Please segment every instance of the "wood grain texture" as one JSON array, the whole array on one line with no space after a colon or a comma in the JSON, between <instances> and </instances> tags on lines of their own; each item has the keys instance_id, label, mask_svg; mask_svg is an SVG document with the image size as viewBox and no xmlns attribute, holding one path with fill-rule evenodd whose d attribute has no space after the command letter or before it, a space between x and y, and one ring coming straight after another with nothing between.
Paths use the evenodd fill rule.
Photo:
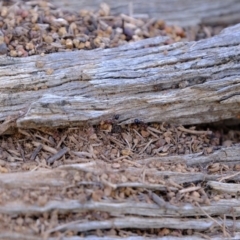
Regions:
<instances>
[{"instance_id":1,"label":"wood grain texture","mask_svg":"<svg viewBox=\"0 0 240 240\"><path fill-rule=\"evenodd\" d=\"M225 214L228 216L232 216L232 210L234 210L236 218L240 216L240 207L239 209L240 201L237 199L223 199L218 201L214 201L208 205L202 205L201 207L203 211L201 211L198 206L194 206L193 204L171 205L167 208L160 208L157 204L153 203L145 203L130 201L114 203L115 202L101 202L89 201L83 204L77 200L65 199L67 200L51 200L47 202L45 206L40 206L36 204L27 204L21 201L15 201L7 203L4 205L0 206L0 214L7 214L11 215L16 214L39 214L45 212L51 212L54 208L60 213L78 212L91 211L97 211L108 212L111 216L122 215L131 215L149 217L179 217L180 214L182 217L201 216L205 216L204 211L208 213L210 216L215 215Z\"/></svg>"},{"instance_id":2,"label":"wood grain texture","mask_svg":"<svg viewBox=\"0 0 240 240\"><path fill-rule=\"evenodd\" d=\"M80 125L86 123L95 124L104 119L112 118L116 114L120 115L119 124L132 123L136 118L148 122L169 122L175 124L193 124L210 122L239 117L240 111L240 80L239 76L240 58L240 24L224 30L219 36L197 42L181 42L170 45L164 45L166 37L153 38L111 49L99 49L88 51L81 51L57 53L41 56L34 56L23 58L10 58L2 56L0 60L0 120L4 120L8 116L24 113L17 121L17 126L22 128L53 127ZM54 70L52 74L48 76L48 69Z\"/></svg>"},{"instance_id":3,"label":"wood grain texture","mask_svg":"<svg viewBox=\"0 0 240 240\"><path fill-rule=\"evenodd\" d=\"M160 18L164 20L169 24L175 24L179 26L193 26L202 23L211 24L222 23L227 24L234 23L238 23L240 19L239 13L240 9L240 2L235 0L230 0L226 1L218 0L213 1L209 0L162 0L152 0L148 1L140 0L131 0L133 1L125 0L118 1L110 0L85 0L81 1L77 0L73 0L69 1L65 0L60 1L56 0L52 0L52 3L65 10L70 10L79 11L80 9L84 9L97 10L102 2L106 2L111 8L111 14L118 14L122 13L129 14L129 4L131 1L132 5L133 14L146 14L150 17L155 18Z\"/></svg>"}]
</instances>

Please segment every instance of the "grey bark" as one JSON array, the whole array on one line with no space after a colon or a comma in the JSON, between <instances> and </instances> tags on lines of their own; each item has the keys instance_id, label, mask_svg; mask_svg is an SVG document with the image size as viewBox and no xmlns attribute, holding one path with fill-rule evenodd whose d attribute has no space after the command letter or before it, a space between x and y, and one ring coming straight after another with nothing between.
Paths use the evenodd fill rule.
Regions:
<instances>
[{"instance_id":1,"label":"grey bark","mask_svg":"<svg viewBox=\"0 0 240 240\"><path fill-rule=\"evenodd\" d=\"M175 124L194 124L210 122L239 117L240 85L239 64L240 56L240 25L236 25L223 31L220 35L196 42L181 42L170 45L163 45L167 37L157 37L111 49L99 49L88 51L79 51L58 53L42 56L34 56L23 58L12 58L1 56L0 61L0 121L11 115L22 114L17 121L17 126L23 128L35 128L44 126L53 127L79 125L86 123L95 124L102 120L111 118L116 114L120 115L119 124L132 123L136 118L148 122L162 122L166 121ZM52 74L48 75L49 69L53 70ZM151 47L143 48L151 43Z\"/></svg>"}]
</instances>

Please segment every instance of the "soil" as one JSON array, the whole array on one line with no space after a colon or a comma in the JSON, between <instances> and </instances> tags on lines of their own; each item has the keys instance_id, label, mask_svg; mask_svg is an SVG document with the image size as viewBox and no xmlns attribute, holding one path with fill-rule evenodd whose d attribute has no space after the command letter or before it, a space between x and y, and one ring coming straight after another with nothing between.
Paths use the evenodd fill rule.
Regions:
<instances>
[{"instance_id":1,"label":"soil","mask_svg":"<svg viewBox=\"0 0 240 240\"><path fill-rule=\"evenodd\" d=\"M87 125L82 127L63 129L44 129L30 130L18 129L13 134L0 136L0 227L0 239L71 239L75 236L80 237L75 239L97 239L105 236L105 239L140 237L144 239L167 236L184 237L188 236L192 239L207 239L212 236L230 237L238 231L234 227L239 204L238 193L230 190L231 184L239 184L238 172L240 165L237 161L228 161L226 155L221 159L217 155L239 147L240 139L239 126L214 125L192 126L176 126L165 123L157 123L147 124L138 119L131 125L118 126L118 116L114 115L111 119L104 119L96 126ZM2 53L14 57L25 57L36 54L44 54L60 51L113 47L146 38L161 35L168 35L172 38L171 42L197 40L217 34L224 26L198 26L187 30L176 26L167 26L162 20L134 19L124 15L111 17L108 5L101 5L99 11L91 12L83 10L77 15L56 8L47 2L41 1L11 2L3 1L0 11L0 25L2 29L1 41ZM227 200L227 212L222 212L223 207L218 207ZM220 184L230 184L226 188L222 185L218 188L213 186L213 181ZM199 163L198 159L206 159Z\"/></svg>"}]
</instances>

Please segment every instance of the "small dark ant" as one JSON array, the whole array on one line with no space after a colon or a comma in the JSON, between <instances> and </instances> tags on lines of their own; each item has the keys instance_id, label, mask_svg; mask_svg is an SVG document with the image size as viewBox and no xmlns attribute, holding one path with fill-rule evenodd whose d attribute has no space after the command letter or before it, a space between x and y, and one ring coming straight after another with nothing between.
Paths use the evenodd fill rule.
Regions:
<instances>
[{"instance_id":1,"label":"small dark ant","mask_svg":"<svg viewBox=\"0 0 240 240\"><path fill-rule=\"evenodd\" d=\"M148 127L147 123L146 123L143 121L138 119L134 119L134 124L138 125L143 128L146 129Z\"/></svg>"},{"instance_id":2,"label":"small dark ant","mask_svg":"<svg viewBox=\"0 0 240 240\"><path fill-rule=\"evenodd\" d=\"M120 116L121 115L118 114L114 115L113 119L118 120Z\"/></svg>"},{"instance_id":3,"label":"small dark ant","mask_svg":"<svg viewBox=\"0 0 240 240\"><path fill-rule=\"evenodd\" d=\"M144 122L138 119L134 119L134 123L137 124L144 123Z\"/></svg>"}]
</instances>

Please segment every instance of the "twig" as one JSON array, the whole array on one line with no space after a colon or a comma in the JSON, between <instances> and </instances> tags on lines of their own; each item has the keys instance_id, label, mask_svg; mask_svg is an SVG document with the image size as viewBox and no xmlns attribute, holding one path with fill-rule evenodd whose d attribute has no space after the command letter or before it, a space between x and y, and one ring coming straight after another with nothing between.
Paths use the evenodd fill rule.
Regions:
<instances>
[{"instance_id":1,"label":"twig","mask_svg":"<svg viewBox=\"0 0 240 240\"><path fill-rule=\"evenodd\" d=\"M232 178L240 174L240 172L236 172L238 173L235 173L231 175L226 176L216 180L219 180L219 182L223 182L222 181L227 179Z\"/></svg>"},{"instance_id":2,"label":"twig","mask_svg":"<svg viewBox=\"0 0 240 240\"><path fill-rule=\"evenodd\" d=\"M224 233L224 226L218 222L218 221L213 218L200 206L198 202L195 202L195 203L205 215L219 226L220 226L220 227ZM230 238L230 235L229 236Z\"/></svg>"},{"instance_id":3,"label":"twig","mask_svg":"<svg viewBox=\"0 0 240 240\"><path fill-rule=\"evenodd\" d=\"M56 154L57 152L58 151L54 148L47 146L49 145L42 144L38 142L33 141L32 144L37 147L40 145L42 145L42 147L44 150L53 154Z\"/></svg>"},{"instance_id":4,"label":"twig","mask_svg":"<svg viewBox=\"0 0 240 240\"><path fill-rule=\"evenodd\" d=\"M61 145L64 140L66 139L67 135L63 135L65 136L62 136L58 144L57 145L56 149L57 147L57 149L60 148Z\"/></svg>"},{"instance_id":5,"label":"twig","mask_svg":"<svg viewBox=\"0 0 240 240\"><path fill-rule=\"evenodd\" d=\"M37 146L37 147L32 154L30 158L31 161L35 160L35 159L37 155L41 150L43 147L41 144Z\"/></svg>"},{"instance_id":6,"label":"twig","mask_svg":"<svg viewBox=\"0 0 240 240\"><path fill-rule=\"evenodd\" d=\"M55 161L59 159L69 151L69 148L65 148L67 147L64 148L60 150L54 155L47 160L48 164L51 164L55 162Z\"/></svg>"},{"instance_id":7,"label":"twig","mask_svg":"<svg viewBox=\"0 0 240 240\"><path fill-rule=\"evenodd\" d=\"M80 152L71 151L71 153L72 153L76 156L81 157L79 158L87 157L91 159L92 158L93 158L92 154L88 152L82 152L84 151Z\"/></svg>"},{"instance_id":8,"label":"twig","mask_svg":"<svg viewBox=\"0 0 240 240\"><path fill-rule=\"evenodd\" d=\"M180 185L174 182L174 181L170 179L169 178L168 183L175 187L182 189L183 187Z\"/></svg>"},{"instance_id":9,"label":"twig","mask_svg":"<svg viewBox=\"0 0 240 240\"><path fill-rule=\"evenodd\" d=\"M199 131L195 130L187 129L182 126L181 126L177 128L178 130L192 134L201 135L203 134L210 135L212 134L212 131Z\"/></svg>"},{"instance_id":10,"label":"twig","mask_svg":"<svg viewBox=\"0 0 240 240\"><path fill-rule=\"evenodd\" d=\"M151 138L150 140L140 152L139 154L142 154L148 147L153 141Z\"/></svg>"},{"instance_id":11,"label":"twig","mask_svg":"<svg viewBox=\"0 0 240 240\"><path fill-rule=\"evenodd\" d=\"M134 166L139 168L143 166L142 165L135 162L136 161L127 160L126 157L122 159L122 162L125 162L130 164Z\"/></svg>"},{"instance_id":12,"label":"twig","mask_svg":"<svg viewBox=\"0 0 240 240\"><path fill-rule=\"evenodd\" d=\"M194 191L201 189L201 187L199 186L193 186L195 187L190 187L179 190L179 193L182 193L180 194Z\"/></svg>"},{"instance_id":13,"label":"twig","mask_svg":"<svg viewBox=\"0 0 240 240\"><path fill-rule=\"evenodd\" d=\"M151 131L149 130L151 129L147 128L147 132L148 132L153 136L158 139L159 139L159 136Z\"/></svg>"},{"instance_id":14,"label":"twig","mask_svg":"<svg viewBox=\"0 0 240 240\"><path fill-rule=\"evenodd\" d=\"M109 139L111 141L114 143L118 146L122 148L124 148L124 145L119 141L115 138L110 136Z\"/></svg>"},{"instance_id":15,"label":"twig","mask_svg":"<svg viewBox=\"0 0 240 240\"><path fill-rule=\"evenodd\" d=\"M117 189L117 185L110 182L102 178L101 177L101 182L106 186L110 187L114 189Z\"/></svg>"}]
</instances>

